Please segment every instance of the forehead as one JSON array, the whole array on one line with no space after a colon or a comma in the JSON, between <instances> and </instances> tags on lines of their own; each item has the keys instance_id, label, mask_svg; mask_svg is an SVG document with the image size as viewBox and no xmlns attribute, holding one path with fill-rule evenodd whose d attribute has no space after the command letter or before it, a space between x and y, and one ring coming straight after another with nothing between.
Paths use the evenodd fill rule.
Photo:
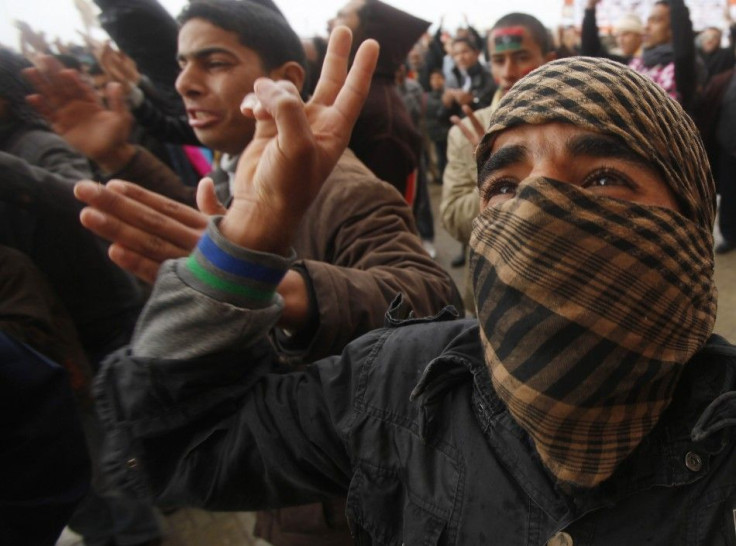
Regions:
<instances>
[{"instance_id":1,"label":"forehead","mask_svg":"<svg viewBox=\"0 0 736 546\"><path fill-rule=\"evenodd\" d=\"M669 17L669 7L663 4L655 4L652 8L649 18L651 20L656 20L658 21L670 18Z\"/></svg>"},{"instance_id":2,"label":"forehead","mask_svg":"<svg viewBox=\"0 0 736 546\"><path fill-rule=\"evenodd\" d=\"M457 42L452 44L452 48L453 52L458 53L464 52L467 51L472 51L474 50L470 47L469 47L467 43L463 42Z\"/></svg>"},{"instance_id":3,"label":"forehead","mask_svg":"<svg viewBox=\"0 0 736 546\"><path fill-rule=\"evenodd\" d=\"M720 33L718 30L714 29L706 29L703 33L704 37L710 39L715 39L719 37Z\"/></svg>"},{"instance_id":4,"label":"forehead","mask_svg":"<svg viewBox=\"0 0 736 546\"><path fill-rule=\"evenodd\" d=\"M229 52L235 56L242 57L254 58L260 61L260 56L253 50L240 43L238 35L234 32L222 28L204 19L195 18L188 21L180 28L178 36L178 55L196 54L202 51L215 49Z\"/></svg>"},{"instance_id":5,"label":"forehead","mask_svg":"<svg viewBox=\"0 0 736 546\"><path fill-rule=\"evenodd\" d=\"M491 54L500 54L508 52L524 51L541 52L541 47L536 42L527 28L523 26L511 26L499 28L494 30L489 37L489 49Z\"/></svg>"}]
</instances>

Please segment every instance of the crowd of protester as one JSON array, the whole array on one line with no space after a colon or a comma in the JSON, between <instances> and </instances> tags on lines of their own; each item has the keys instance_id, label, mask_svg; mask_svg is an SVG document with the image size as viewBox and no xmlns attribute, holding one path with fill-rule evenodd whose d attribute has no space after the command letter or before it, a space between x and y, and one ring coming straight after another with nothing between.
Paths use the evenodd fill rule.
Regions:
<instances>
[{"instance_id":1,"label":"crowd of protester","mask_svg":"<svg viewBox=\"0 0 736 546\"><path fill-rule=\"evenodd\" d=\"M81 535L87 546L162 544L160 512L193 505L215 510L259 510L256 534L273 544L542 544L589 536L588 544L673 543L674 537L699 536L694 544L726 544L736 539L736 446L733 428L736 350L712 331L715 309L712 255L736 251L736 29L725 11L722 26L694 29L684 0L655 1L647 20L626 12L605 32L597 26L599 0L588 0L579 23L549 30L532 14L518 13L450 30L376 0L350 0L328 23L329 38L297 36L273 0L193 0L174 18L155 0L77 1L86 25L82 44L63 44L19 21L20 48L0 47L0 347L6 422L0 543L53 545L65 525ZM436 261L435 225L459 241L452 267L466 267L462 287ZM571 189L577 166L603 159L610 163ZM438 221L433 218L429 184L442 185ZM712 241L717 193L720 241ZM653 507L670 507L667 526ZM693 503L708 505L691 518Z\"/></svg>"}]
</instances>

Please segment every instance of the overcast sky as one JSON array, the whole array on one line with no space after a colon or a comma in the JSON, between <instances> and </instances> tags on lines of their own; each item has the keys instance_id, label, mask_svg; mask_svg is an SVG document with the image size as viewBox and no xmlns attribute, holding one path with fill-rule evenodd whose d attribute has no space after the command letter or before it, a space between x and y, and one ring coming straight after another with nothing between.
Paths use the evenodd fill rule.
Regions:
<instances>
[{"instance_id":1,"label":"overcast sky","mask_svg":"<svg viewBox=\"0 0 736 546\"><path fill-rule=\"evenodd\" d=\"M583 0L574 0L575 8L571 19L563 17L564 0L514 0L511 4L496 0L385 0L390 4L435 23L444 17L444 27L451 31L463 23L463 14L481 31L491 26L494 21L509 11L520 11L534 14L550 29L562 23L581 22ZM81 20L72 0L0 0L0 43L17 48L17 32L13 25L14 20L26 20L34 29L43 30L50 39L57 36L64 41L80 42L76 31L82 28ZM347 0L274 0L300 36L324 35L326 23ZM719 21L725 0L686 0L697 28L707 16L713 21ZM612 15L624 6L638 5L641 12L646 12L652 0L602 0L599 9L599 16L603 18L608 14ZM177 14L187 0L159 0L173 14Z\"/></svg>"},{"instance_id":2,"label":"overcast sky","mask_svg":"<svg viewBox=\"0 0 736 546\"><path fill-rule=\"evenodd\" d=\"M17 48L17 33L12 21L21 20L28 22L34 29L43 30L48 37L60 36L63 41L78 41L77 30L82 28L81 20L72 0L0 0L0 43ZM433 22L438 22L444 15L444 27L452 30L462 23L464 14L481 30L491 26L494 21L509 10L508 3L489 0L481 3L476 0L387 0L392 5ZM326 22L347 0L276 0L277 4L299 35L306 36L325 33ZM563 0L514 0L513 11L524 11L535 14L548 26L555 26L561 19ZM173 14L178 13L187 0L161 0L162 4ZM448 6L452 6L452 11L448 13Z\"/></svg>"}]
</instances>

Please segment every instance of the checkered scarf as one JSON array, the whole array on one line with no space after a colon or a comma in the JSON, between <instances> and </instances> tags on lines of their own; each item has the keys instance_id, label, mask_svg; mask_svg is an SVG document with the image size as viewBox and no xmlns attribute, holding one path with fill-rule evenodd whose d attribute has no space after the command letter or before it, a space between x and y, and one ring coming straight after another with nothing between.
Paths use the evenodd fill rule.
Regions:
<instances>
[{"instance_id":1,"label":"checkered scarf","mask_svg":"<svg viewBox=\"0 0 736 546\"><path fill-rule=\"evenodd\" d=\"M693 124L680 107L653 83L621 65L599 59L571 58L544 65L514 86L501 103L477 152L479 167L488 159L493 140L500 131L517 125L561 122L622 139L629 147L658 168L680 202L682 213L594 195L576 186L545 178L527 179L514 198L482 212L475 223L471 243L471 267L485 353L495 390L518 423L529 433L544 464L558 480L589 488L608 478L654 426L670 402L683 365L702 347L713 329L716 309L711 232L714 213L714 186L702 145Z\"/></svg>"}]
</instances>

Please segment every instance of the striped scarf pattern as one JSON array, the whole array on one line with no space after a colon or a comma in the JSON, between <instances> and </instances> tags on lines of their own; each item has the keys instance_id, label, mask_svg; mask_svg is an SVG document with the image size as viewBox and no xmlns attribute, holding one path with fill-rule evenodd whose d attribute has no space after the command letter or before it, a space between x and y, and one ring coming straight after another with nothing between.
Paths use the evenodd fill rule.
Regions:
<instances>
[{"instance_id":1,"label":"striped scarf pattern","mask_svg":"<svg viewBox=\"0 0 736 546\"><path fill-rule=\"evenodd\" d=\"M684 215L665 209L594 195L574 185L545 178L527 179L512 199L483 211L475 222L471 243L471 268L485 354L495 389L517 422L529 433L545 466L559 481L589 488L608 478L651 430L669 404L684 364L704 345L713 328L716 310L711 233L713 186L705 155L694 127L676 103L654 85L620 65L601 60L571 58L546 65L518 83L503 100L477 153L480 167L488 157L494 136L507 127L557 121L623 139L629 147L657 166L679 200Z\"/></svg>"}]
</instances>

